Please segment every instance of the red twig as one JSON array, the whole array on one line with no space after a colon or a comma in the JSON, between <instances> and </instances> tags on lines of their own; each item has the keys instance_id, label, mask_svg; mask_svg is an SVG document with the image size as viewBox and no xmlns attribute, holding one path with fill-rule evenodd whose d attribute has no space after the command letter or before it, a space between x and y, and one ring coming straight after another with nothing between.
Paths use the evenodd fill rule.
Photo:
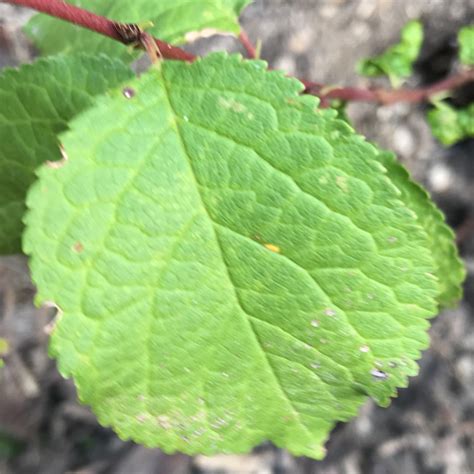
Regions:
<instances>
[{"instance_id":1,"label":"red twig","mask_svg":"<svg viewBox=\"0 0 474 474\"><path fill-rule=\"evenodd\" d=\"M438 93L455 89L463 85L474 81L474 69L469 69L452 76L429 86L415 89L369 89L349 87L340 87L330 88L321 84L308 82L305 83L306 88L305 92L312 94L327 100L332 99L337 99L345 101L356 101L375 102L386 105L398 102L417 103L427 101Z\"/></svg>"},{"instance_id":2,"label":"red twig","mask_svg":"<svg viewBox=\"0 0 474 474\"><path fill-rule=\"evenodd\" d=\"M429 100L433 96L441 92L454 89L470 82L474 82L474 70L470 69L459 73L427 87L412 89L369 89L350 87L337 87L331 88L320 83L301 80L306 88L305 93L313 94L321 98L321 105L325 106L329 105L332 98L347 101L357 101L374 102L382 104L391 104L397 102L417 103ZM15 4L34 9L52 16L86 28L126 44L130 44L131 40L123 31L140 29L137 25L130 25L116 22L60 0L2 0L8 3ZM189 61L193 61L196 57L179 48L145 34L138 33L137 38L145 41L137 41L136 46L147 50L147 42L155 41L159 53L163 58ZM242 31L239 38L251 59L256 57L256 50L246 33Z\"/></svg>"},{"instance_id":3,"label":"red twig","mask_svg":"<svg viewBox=\"0 0 474 474\"><path fill-rule=\"evenodd\" d=\"M128 44L120 34L117 28L118 23L111 20L65 2L61 0L4 0L8 3L24 6L83 27L91 30L125 44ZM188 61L193 61L195 57L181 49L155 38L156 45L164 58Z\"/></svg>"},{"instance_id":4,"label":"red twig","mask_svg":"<svg viewBox=\"0 0 474 474\"><path fill-rule=\"evenodd\" d=\"M242 29L239 35L239 39L241 43L245 49L247 53L249 58L254 59L257 57L257 52L255 47L248 36L246 32Z\"/></svg>"}]
</instances>

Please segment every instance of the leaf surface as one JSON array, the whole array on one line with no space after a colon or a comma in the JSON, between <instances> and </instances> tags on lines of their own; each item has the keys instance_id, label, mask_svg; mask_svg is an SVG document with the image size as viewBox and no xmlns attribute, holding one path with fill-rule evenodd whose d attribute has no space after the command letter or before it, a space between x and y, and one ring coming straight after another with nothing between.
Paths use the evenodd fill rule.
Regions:
<instances>
[{"instance_id":1,"label":"leaf surface","mask_svg":"<svg viewBox=\"0 0 474 474\"><path fill-rule=\"evenodd\" d=\"M408 78L412 73L412 67L419 54L423 40L423 29L422 24L418 21L409 21L401 31L401 41L390 47L384 52L378 56L361 60L357 66L358 73L368 77L385 75L388 76L393 86L396 87L400 86L404 79Z\"/></svg>"},{"instance_id":2,"label":"leaf surface","mask_svg":"<svg viewBox=\"0 0 474 474\"><path fill-rule=\"evenodd\" d=\"M213 30L236 34L240 31L238 16L243 9L251 0L136 0L132 2L128 0L76 0L70 3L119 22L146 24L151 21L154 25L146 30L164 41L176 44L186 43L187 35L193 36L203 31L205 35ZM130 61L137 57L133 50L113 40L69 23L40 14L31 19L25 30L44 55L62 52L98 52Z\"/></svg>"},{"instance_id":3,"label":"leaf surface","mask_svg":"<svg viewBox=\"0 0 474 474\"><path fill-rule=\"evenodd\" d=\"M438 299L440 305L446 307L453 306L462 296L462 284L466 275L464 266L458 254L458 250L455 244L455 236L453 230L446 224L444 216L431 199L427 191L419 184L411 180L409 173L404 166L400 164L392 152L383 152L380 156L381 162L387 170L391 180L401 191L404 204L414 211L430 239L430 248L434 257L437 270L435 274L438 279L440 287L440 293Z\"/></svg>"},{"instance_id":4,"label":"leaf surface","mask_svg":"<svg viewBox=\"0 0 474 474\"><path fill-rule=\"evenodd\" d=\"M466 65L474 65L474 25L472 25L461 28L458 34L459 54L460 62Z\"/></svg>"},{"instance_id":5,"label":"leaf surface","mask_svg":"<svg viewBox=\"0 0 474 474\"><path fill-rule=\"evenodd\" d=\"M170 452L177 450L188 453L245 452L266 438L296 454L320 458L325 454L322 444L336 421L352 418L368 395L384 406L418 369L415 361L428 343L426 319L435 313L438 290L429 239L411 210L402 203L400 191L392 184L378 158L379 152L330 111L318 110L316 98L299 95L303 85L276 72L268 72L263 61L242 61L239 56L213 55L192 64L168 61L127 85L128 95L118 89L113 97L99 98L95 107L76 119L62 139L70 160L61 169L41 168L38 181L29 194L25 250L31 257L31 270L38 287L38 300L57 303L62 315L52 337L52 350L64 375L74 377L81 399L92 406L102 424L111 426L123 437Z\"/></svg>"},{"instance_id":6,"label":"leaf surface","mask_svg":"<svg viewBox=\"0 0 474 474\"><path fill-rule=\"evenodd\" d=\"M0 76L0 167L0 215L2 223L0 230L0 254L21 252L22 217L25 209L25 200L27 189L35 179L34 172L37 166L46 161L52 162L60 159L61 155L56 135L66 129L68 120L91 104L93 96L103 93L110 87L114 87L132 76L132 71L120 61L112 60L104 56L95 56L80 55L73 57L59 57L40 60L31 65L25 65L18 69L5 69Z\"/></svg>"}]
</instances>

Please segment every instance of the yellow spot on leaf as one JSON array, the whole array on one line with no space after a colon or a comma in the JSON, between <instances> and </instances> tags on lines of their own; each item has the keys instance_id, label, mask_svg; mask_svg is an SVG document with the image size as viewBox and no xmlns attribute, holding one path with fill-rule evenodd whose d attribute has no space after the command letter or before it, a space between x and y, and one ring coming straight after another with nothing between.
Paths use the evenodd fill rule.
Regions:
<instances>
[{"instance_id":1,"label":"yellow spot on leaf","mask_svg":"<svg viewBox=\"0 0 474 474\"><path fill-rule=\"evenodd\" d=\"M280 253L281 251L280 247L277 246L273 244L271 244L267 243L269 244L264 244L264 247L271 251L276 253Z\"/></svg>"}]
</instances>

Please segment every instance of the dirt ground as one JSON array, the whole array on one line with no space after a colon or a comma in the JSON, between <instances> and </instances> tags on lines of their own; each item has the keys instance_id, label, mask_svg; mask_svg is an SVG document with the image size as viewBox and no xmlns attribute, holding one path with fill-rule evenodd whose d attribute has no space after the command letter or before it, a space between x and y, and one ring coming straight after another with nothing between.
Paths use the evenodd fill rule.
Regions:
<instances>
[{"instance_id":1,"label":"dirt ground","mask_svg":"<svg viewBox=\"0 0 474 474\"><path fill-rule=\"evenodd\" d=\"M171 456L119 440L112 432L99 426L90 411L77 403L73 384L61 378L46 353L47 337L45 329L52 316L50 310L33 308L34 288L29 278L25 257L17 256L0 258L0 336L8 339L11 347L0 376L0 474L185 474L196 473L218 474L466 474L474 472L474 138L445 150L431 136L424 118L424 106L397 105L388 107L358 104L350 106L350 114L358 130L380 145L395 150L417 178L426 185L456 231L461 252L468 270L464 299L456 309L444 311L434 320L431 332L432 346L422 356L420 373L386 410L368 402L352 422L336 427L327 445L328 454L324 462L295 457L266 443L247 456L188 457L180 454ZM474 0L258 0L243 14L242 21L251 38L263 40L262 55L271 65L302 77L330 84L362 85L367 81L355 75L354 66L358 58L377 53L396 39L400 28L409 18L420 18L426 27L426 40L411 85L426 84L446 76L456 65L456 32L460 26L474 22ZM0 3L0 68L32 59L34 53L19 29L30 14L26 11ZM194 51L203 53L215 49L238 50L236 41L227 37L199 41L191 46ZM473 86L459 92L453 100L461 104L474 98Z\"/></svg>"}]
</instances>

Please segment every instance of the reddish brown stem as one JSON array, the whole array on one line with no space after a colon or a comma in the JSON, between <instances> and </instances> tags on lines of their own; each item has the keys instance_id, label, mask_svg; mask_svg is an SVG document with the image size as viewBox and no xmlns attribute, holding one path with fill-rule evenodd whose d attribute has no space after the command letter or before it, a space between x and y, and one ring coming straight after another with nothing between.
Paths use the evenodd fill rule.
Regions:
<instances>
[{"instance_id":1,"label":"reddish brown stem","mask_svg":"<svg viewBox=\"0 0 474 474\"><path fill-rule=\"evenodd\" d=\"M239 35L239 39L241 43L245 49L249 58L254 59L257 57L257 52L255 47L248 36L246 32L242 29Z\"/></svg>"},{"instance_id":2,"label":"reddish brown stem","mask_svg":"<svg viewBox=\"0 0 474 474\"><path fill-rule=\"evenodd\" d=\"M374 102L386 105L398 102L418 103L428 100L438 93L452 90L470 82L474 82L474 70L470 69L459 73L427 87L415 89L369 89L350 87L342 87L330 88L320 83L301 80L306 87L305 92L320 97L322 106L329 106L331 98L346 101L357 101ZM128 45L131 41L121 32L139 27L135 25L129 25L115 22L107 18L95 14L60 0L3 0L7 3L15 4L34 9L52 16L86 28ZM156 43L160 55L165 58L188 61L193 61L195 56L147 34L140 39L144 38L148 41L139 41L137 46L145 49L150 40ZM239 38L251 58L256 57L256 50L247 35L243 30Z\"/></svg>"},{"instance_id":3,"label":"reddish brown stem","mask_svg":"<svg viewBox=\"0 0 474 474\"><path fill-rule=\"evenodd\" d=\"M118 32L117 27L117 23L109 19L80 8L61 0L4 0L8 3L24 6L83 27L91 30L125 44L128 44ZM156 45L164 58L188 61L193 61L195 57L181 49L155 38Z\"/></svg>"},{"instance_id":4,"label":"reddish brown stem","mask_svg":"<svg viewBox=\"0 0 474 474\"><path fill-rule=\"evenodd\" d=\"M369 89L349 87L343 87L329 88L317 83L306 82L306 92L317 96L327 100L332 99L337 99L345 101L357 101L374 102L386 105L392 104L397 102L418 103L426 101L441 92L449 91L471 82L474 82L474 69L469 69L452 76L429 86L415 89Z\"/></svg>"}]
</instances>

